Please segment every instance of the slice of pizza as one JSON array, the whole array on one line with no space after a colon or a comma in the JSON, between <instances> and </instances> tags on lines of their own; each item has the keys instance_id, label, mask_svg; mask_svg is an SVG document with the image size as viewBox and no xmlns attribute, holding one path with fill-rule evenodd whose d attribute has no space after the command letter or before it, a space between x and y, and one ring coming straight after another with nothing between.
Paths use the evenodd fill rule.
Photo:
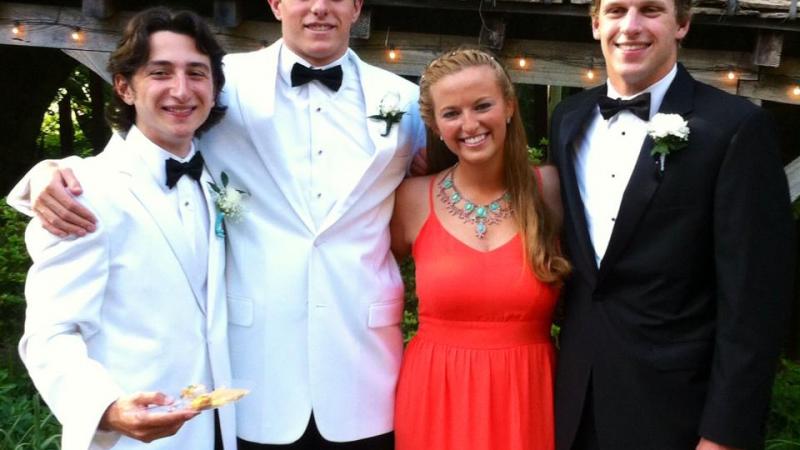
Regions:
<instances>
[{"instance_id":1,"label":"slice of pizza","mask_svg":"<svg viewBox=\"0 0 800 450\"><path fill-rule=\"evenodd\" d=\"M207 392L206 388L202 385L191 385L181 391L181 398L189 402L188 408L193 409L198 411L216 408L237 401L249 393L248 389L240 389L220 387L211 392Z\"/></svg>"}]
</instances>

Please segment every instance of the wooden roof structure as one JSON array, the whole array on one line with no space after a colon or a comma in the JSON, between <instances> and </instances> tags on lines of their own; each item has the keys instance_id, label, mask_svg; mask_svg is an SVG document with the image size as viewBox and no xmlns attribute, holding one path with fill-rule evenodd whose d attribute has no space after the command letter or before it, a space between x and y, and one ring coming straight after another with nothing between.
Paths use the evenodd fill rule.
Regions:
<instances>
[{"instance_id":1,"label":"wooden roof structure","mask_svg":"<svg viewBox=\"0 0 800 450\"><path fill-rule=\"evenodd\" d=\"M483 45L494 49L506 62L516 83L586 87L604 81L603 61L599 45L592 40L586 0L366 0L362 17L353 31L352 47L366 60L405 76L418 76L429 61L444 50L462 45ZM755 99L800 104L800 22L797 18L797 0L699 0L689 35L678 57L696 77L730 92ZM59 48L103 75L107 54L116 44L122 26L134 11L158 3L178 8L191 8L208 17L225 48L231 52L254 50L275 41L280 35L280 29L264 1L224 0L179 0L158 2L142 0L30 0L0 3L0 44ZM389 58L389 50L394 50L394 59ZM595 76L586 76L590 68Z\"/></svg>"}]
</instances>

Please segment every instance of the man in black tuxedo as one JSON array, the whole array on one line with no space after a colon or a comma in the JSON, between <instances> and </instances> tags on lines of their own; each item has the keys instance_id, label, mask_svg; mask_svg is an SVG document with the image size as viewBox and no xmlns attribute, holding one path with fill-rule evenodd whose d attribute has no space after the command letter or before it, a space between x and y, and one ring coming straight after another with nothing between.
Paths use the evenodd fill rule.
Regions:
<instances>
[{"instance_id":1,"label":"man in black tuxedo","mask_svg":"<svg viewBox=\"0 0 800 450\"><path fill-rule=\"evenodd\" d=\"M574 265L574 274L565 287L565 317L562 328L555 400L557 449L647 450L752 448L761 446L770 390L793 285L795 244L788 192L774 127L768 115L750 102L695 81L677 61L678 44L690 27L689 0L597 0L592 9L593 34L601 43L608 75L607 84L565 99L554 112L551 133L551 155L560 172L565 209L565 245ZM655 143L646 130L656 113L679 114L689 127L688 142L678 142L664 158L650 156Z\"/></svg>"}]
</instances>

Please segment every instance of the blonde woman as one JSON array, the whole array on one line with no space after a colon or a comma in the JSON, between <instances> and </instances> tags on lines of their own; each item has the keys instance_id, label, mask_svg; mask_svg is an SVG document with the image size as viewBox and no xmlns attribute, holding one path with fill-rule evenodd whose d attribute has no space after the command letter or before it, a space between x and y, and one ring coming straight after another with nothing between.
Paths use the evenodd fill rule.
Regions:
<instances>
[{"instance_id":1,"label":"blonde woman","mask_svg":"<svg viewBox=\"0 0 800 450\"><path fill-rule=\"evenodd\" d=\"M397 450L438 449L503 450L546 449L554 448L552 391L555 354L550 338L551 317L562 282L570 267L559 251L560 203L557 172L551 167L531 168L527 160L527 145L513 86L504 68L489 54L481 50L462 49L444 54L427 66L420 83L420 111L429 131L430 176L407 179L398 189L392 227L392 250L399 259L411 253L415 259L420 329L406 350L398 386L395 420Z\"/></svg>"}]
</instances>

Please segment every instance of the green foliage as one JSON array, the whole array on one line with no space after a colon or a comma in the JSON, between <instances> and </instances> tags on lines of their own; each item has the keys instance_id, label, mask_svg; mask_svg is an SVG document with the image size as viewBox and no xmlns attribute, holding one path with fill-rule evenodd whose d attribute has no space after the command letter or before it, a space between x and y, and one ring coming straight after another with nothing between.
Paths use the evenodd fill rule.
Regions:
<instances>
[{"instance_id":1,"label":"green foliage","mask_svg":"<svg viewBox=\"0 0 800 450\"><path fill-rule=\"evenodd\" d=\"M27 254L24 243L24 232L27 222L27 218L6 205L5 198L1 198L0 207L0 331L0 350L6 349L16 345L16 340L21 336L25 305L24 298L24 283L30 260Z\"/></svg>"},{"instance_id":2,"label":"green foliage","mask_svg":"<svg viewBox=\"0 0 800 450\"><path fill-rule=\"evenodd\" d=\"M800 364L783 358L774 383L770 413L768 417L767 430L766 450L800 450Z\"/></svg>"},{"instance_id":3,"label":"green foliage","mask_svg":"<svg viewBox=\"0 0 800 450\"><path fill-rule=\"evenodd\" d=\"M14 376L4 368L0 368L0 448L11 450L56 450L60 448L60 425L35 391L27 378L22 373Z\"/></svg>"},{"instance_id":4,"label":"green foliage","mask_svg":"<svg viewBox=\"0 0 800 450\"><path fill-rule=\"evenodd\" d=\"M58 90L49 108L44 114L39 141L39 146L44 156L48 158L58 158L62 156L60 137L59 115L58 104L65 96L69 95L74 133L74 146L75 154L81 156L90 156L92 152L92 146L86 135L84 128L94 113L91 107L91 97L89 93L88 69L84 66L79 65L67 80L64 87ZM98 114L102 114L101 110Z\"/></svg>"},{"instance_id":5,"label":"green foliage","mask_svg":"<svg viewBox=\"0 0 800 450\"><path fill-rule=\"evenodd\" d=\"M530 162L537 165L545 162L545 157L549 143L548 138L542 137L536 146L528 146L528 158Z\"/></svg>"},{"instance_id":6,"label":"green foliage","mask_svg":"<svg viewBox=\"0 0 800 450\"><path fill-rule=\"evenodd\" d=\"M402 329L406 343L415 335L418 327L418 300L416 295L415 274L415 268L413 260L410 256L400 263L401 272L405 287L405 305Z\"/></svg>"}]
</instances>

